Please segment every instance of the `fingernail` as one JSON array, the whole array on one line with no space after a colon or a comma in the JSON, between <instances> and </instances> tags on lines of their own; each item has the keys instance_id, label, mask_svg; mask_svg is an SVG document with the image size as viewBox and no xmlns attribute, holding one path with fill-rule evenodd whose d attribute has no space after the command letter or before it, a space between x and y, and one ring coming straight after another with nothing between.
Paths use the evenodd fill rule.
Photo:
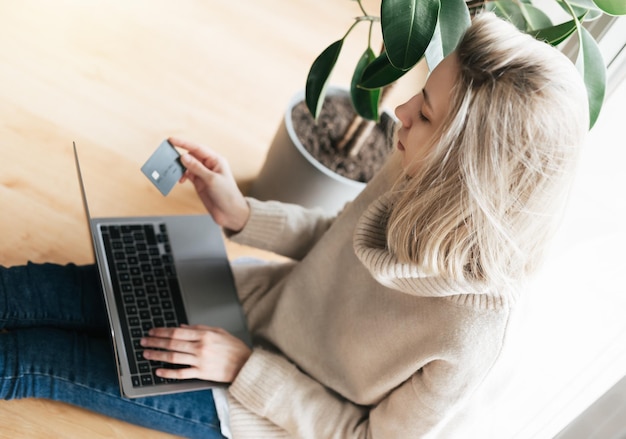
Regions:
<instances>
[{"instance_id":1,"label":"fingernail","mask_svg":"<svg viewBox=\"0 0 626 439\"><path fill-rule=\"evenodd\" d=\"M181 160L185 163L190 163L191 161L191 156L190 158L189 154L185 154L181 156Z\"/></svg>"}]
</instances>

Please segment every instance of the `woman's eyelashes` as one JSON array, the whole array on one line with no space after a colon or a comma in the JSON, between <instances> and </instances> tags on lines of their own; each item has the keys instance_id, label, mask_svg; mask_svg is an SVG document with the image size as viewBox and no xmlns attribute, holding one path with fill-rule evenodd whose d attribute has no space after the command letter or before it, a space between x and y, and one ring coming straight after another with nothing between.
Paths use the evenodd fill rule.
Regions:
<instances>
[{"instance_id":1,"label":"woman's eyelashes","mask_svg":"<svg viewBox=\"0 0 626 439\"><path fill-rule=\"evenodd\" d=\"M429 122L429 120L424 114L421 110L418 113L419 119L424 122Z\"/></svg>"}]
</instances>

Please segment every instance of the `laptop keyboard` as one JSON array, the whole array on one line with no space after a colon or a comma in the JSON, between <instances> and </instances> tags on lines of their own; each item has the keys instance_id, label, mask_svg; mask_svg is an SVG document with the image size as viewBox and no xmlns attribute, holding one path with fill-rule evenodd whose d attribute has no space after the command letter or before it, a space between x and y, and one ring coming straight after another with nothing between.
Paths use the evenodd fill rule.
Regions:
<instances>
[{"instance_id":1,"label":"laptop keyboard","mask_svg":"<svg viewBox=\"0 0 626 439\"><path fill-rule=\"evenodd\" d=\"M172 368L177 366L144 359L140 340L153 327L176 327L187 322L168 238L165 223L155 224L104 225L100 226L113 286L116 305L122 321L126 321L127 325L122 324L122 331L128 357L133 387L140 387L168 383L175 381L158 377L154 373L157 368L166 367Z\"/></svg>"}]
</instances>

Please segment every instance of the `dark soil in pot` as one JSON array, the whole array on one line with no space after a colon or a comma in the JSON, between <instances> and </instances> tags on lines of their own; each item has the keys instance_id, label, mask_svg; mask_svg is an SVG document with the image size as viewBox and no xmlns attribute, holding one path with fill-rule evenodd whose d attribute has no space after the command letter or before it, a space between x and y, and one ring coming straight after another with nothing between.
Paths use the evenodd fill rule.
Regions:
<instances>
[{"instance_id":1,"label":"dark soil in pot","mask_svg":"<svg viewBox=\"0 0 626 439\"><path fill-rule=\"evenodd\" d=\"M393 131L394 121L387 113L382 113L379 123L375 125L356 155L349 154L353 146L349 142L341 151L336 148L355 116L355 112L348 97L340 95L328 95L316 123L307 108L305 103L301 102L295 106L292 112L293 127L304 148L323 165L338 174L350 179L362 182L368 182L383 164L387 156L393 148L391 140Z\"/></svg>"}]
</instances>

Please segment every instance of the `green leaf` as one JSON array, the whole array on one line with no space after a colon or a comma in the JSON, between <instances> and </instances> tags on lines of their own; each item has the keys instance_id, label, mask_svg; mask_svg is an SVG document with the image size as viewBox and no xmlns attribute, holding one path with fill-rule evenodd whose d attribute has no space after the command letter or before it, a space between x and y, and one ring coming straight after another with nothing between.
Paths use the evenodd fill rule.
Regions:
<instances>
[{"instance_id":1,"label":"green leaf","mask_svg":"<svg viewBox=\"0 0 626 439\"><path fill-rule=\"evenodd\" d=\"M428 64L428 69L431 71L447 56L455 50L461 38L471 23L470 13L464 0L441 0L441 8L439 11L439 18L432 37L424 55Z\"/></svg>"},{"instance_id":2,"label":"green leaf","mask_svg":"<svg viewBox=\"0 0 626 439\"><path fill-rule=\"evenodd\" d=\"M503 0L501 1L496 1L487 3L487 10L494 12L498 16L511 23L520 30L525 31L526 29L526 20L518 3L507 0Z\"/></svg>"},{"instance_id":3,"label":"green leaf","mask_svg":"<svg viewBox=\"0 0 626 439\"><path fill-rule=\"evenodd\" d=\"M432 71L443 58L455 50L462 36L471 23L470 15L465 0L441 0L441 8L437 25L430 43L425 52L425 56L428 64L429 70Z\"/></svg>"},{"instance_id":4,"label":"green leaf","mask_svg":"<svg viewBox=\"0 0 626 439\"><path fill-rule=\"evenodd\" d=\"M336 63L343 45L344 40L342 39L333 43L324 50L316 59L312 65L306 80L305 94L305 98L308 109L315 119L319 116L325 97L328 80Z\"/></svg>"},{"instance_id":5,"label":"green leaf","mask_svg":"<svg viewBox=\"0 0 626 439\"><path fill-rule=\"evenodd\" d=\"M598 18L603 15L602 10L598 8L592 0L557 0L557 2L565 12L569 15L573 14L579 17L583 16L585 21L590 21Z\"/></svg>"},{"instance_id":6,"label":"green leaf","mask_svg":"<svg viewBox=\"0 0 626 439\"><path fill-rule=\"evenodd\" d=\"M584 21L587 22L589 21L593 21L605 15L602 10L598 9L589 9L584 17Z\"/></svg>"},{"instance_id":7,"label":"green leaf","mask_svg":"<svg viewBox=\"0 0 626 439\"><path fill-rule=\"evenodd\" d=\"M544 41L554 46L555 46L561 43L574 33L577 27L576 22L573 20L567 22L541 29L536 30L529 32L536 39Z\"/></svg>"},{"instance_id":8,"label":"green leaf","mask_svg":"<svg viewBox=\"0 0 626 439\"><path fill-rule=\"evenodd\" d=\"M593 3L593 0L557 0L558 5L560 6L567 15L577 16L578 17L583 16L586 18L597 13L602 15L602 11Z\"/></svg>"},{"instance_id":9,"label":"green leaf","mask_svg":"<svg viewBox=\"0 0 626 439\"><path fill-rule=\"evenodd\" d=\"M438 22L434 33L430 43L425 52L424 56L426 59L429 71L431 71L444 59L442 38L440 28L440 23Z\"/></svg>"},{"instance_id":10,"label":"green leaf","mask_svg":"<svg viewBox=\"0 0 626 439\"><path fill-rule=\"evenodd\" d=\"M469 12L465 0L441 0L441 8L439 14L439 29L444 57L455 50L461 38L471 23Z\"/></svg>"},{"instance_id":11,"label":"green leaf","mask_svg":"<svg viewBox=\"0 0 626 439\"><path fill-rule=\"evenodd\" d=\"M526 26L526 30L529 31L536 29L546 28L552 25L552 22L548 15L540 9L530 4L520 3L520 8L527 24Z\"/></svg>"},{"instance_id":12,"label":"green leaf","mask_svg":"<svg viewBox=\"0 0 626 439\"><path fill-rule=\"evenodd\" d=\"M593 0L558 0L558 2L562 5L560 6L565 6L565 2L566 3L573 7L577 7L585 10L596 9L597 9L597 7L594 2Z\"/></svg>"},{"instance_id":13,"label":"green leaf","mask_svg":"<svg viewBox=\"0 0 626 439\"><path fill-rule=\"evenodd\" d=\"M378 121L378 110L380 94L380 89L365 89L359 86L364 70L376 57L369 46L360 58L351 81L351 95L353 104L356 111L363 118L371 120Z\"/></svg>"},{"instance_id":14,"label":"green leaf","mask_svg":"<svg viewBox=\"0 0 626 439\"><path fill-rule=\"evenodd\" d=\"M594 125L599 115L604 99L606 88L606 71L605 64L598 46L591 34L578 22L578 26L579 41L580 45L576 65L583 77L587 91L589 104L590 122L590 129Z\"/></svg>"},{"instance_id":15,"label":"green leaf","mask_svg":"<svg viewBox=\"0 0 626 439\"><path fill-rule=\"evenodd\" d=\"M606 13L610 15L626 15L626 0L593 0L596 5L602 10Z\"/></svg>"},{"instance_id":16,"label":"green leaf","mask_svg":"<svg viewBox=\"0 0 626 439\"><path fill-rule=\"evenodd\" d=\"M414 66L421 58L430 42L436 26L440 7L440 0L381 0L381 24L384 44L391 64L398 69L407 70Z\"/></svg>"},{"instance_id":17,"label":"green leaf","mask_svg":"<svg viewBox=\"0 0 626 439\"><path fill-rule=\"evenodd\" d=\"M363 73L359 86L366 89L374 89L383 87L394 82L408 72L408 70L400 70L394 67L389 60L386 52L384 52L368 65Z\"/></svg>"}]
</instances>

